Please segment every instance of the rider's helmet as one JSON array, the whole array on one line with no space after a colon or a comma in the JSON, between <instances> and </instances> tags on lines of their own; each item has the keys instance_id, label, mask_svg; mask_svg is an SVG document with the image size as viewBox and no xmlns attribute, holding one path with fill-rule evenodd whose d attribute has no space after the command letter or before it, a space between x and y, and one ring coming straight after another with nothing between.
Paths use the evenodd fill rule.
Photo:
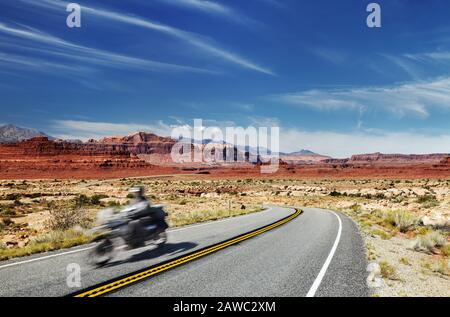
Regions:
<instances>
[{"instance_id":1,"label":"rider's helmet","mask_svg":"<svg viewBox=\"0 0 450 317\"><path fill-rule=\"evenodd\" d=\"M129 189L129 193L133 194L135 198L142 198L144 197L144 193L145 191L143 186L135 186Z\"/></svg>"}]
</instances>

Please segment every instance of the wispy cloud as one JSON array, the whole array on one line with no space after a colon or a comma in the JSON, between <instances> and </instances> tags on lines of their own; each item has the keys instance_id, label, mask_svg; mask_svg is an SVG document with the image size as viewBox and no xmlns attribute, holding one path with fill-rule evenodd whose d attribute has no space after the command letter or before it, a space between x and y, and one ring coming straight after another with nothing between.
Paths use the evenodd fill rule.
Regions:
<instances>
[{"instance_id":1,"label":"wispy cloud","mask_svg":"<svg viewBox=\"0 0 450 317\"><path fill-rule=\"evenodd\" d=\"M101 122L77 120L55 120L50 125L50 133L58 138L67 139L79 139L85 141L92 138L97 139L108 136L120 136L129 135L138 132L149 132L157 134L161 136L170 136L171 134L172 126L161 121L155 122L149 124L129 123L119 123Z\"/></svg>"},{"instance_id":2,"label":"wispy cloud","mask_svg":"<svg viewBox=\"0 0 450 317\"><path fill-rule=\"evenodd\" d=\"M79 66L76 68L63 64L54 62L49 62L45 60L41 59L19 56L21 55L9 54L0 52L0 64L5 68L16 68L18 67L24 70L30 70L30 68L38 69L39 71L46 72L62 71L62 72L74 74L75 73L90 73L94 71L94 69L86 67L81 67Z\"/></svg>"},{"instance_id":3,"label":"wispy cloud","mask_svg":"<svg viewBox=\"0 0 450 317\"><path fill-rule=\"evenodd\" d=\"M158 62L146 59L141 59L106 51L84 46L72 43L62 39L29 27L25 28L17 28L0 23L0 33L2 33L17 38L41 43L51 47L51 49L35 48L18 43L15 44L7 43L0 44L0 46L20 47L21 49L25 49L43 52L47 54L54 55L68 59L77 60L81 60L92 64L123 68L132 67L149 70L160 70L197 72L212 73L211 71L199 68Z\"/></svg>"},{"instance_id":4,"label":"wispy cloud","mask_svg":"<svg viewBox=\"0 0 450 317\"><path fill-rule=\"evenodd\" d=\"M207 0L159 0L157 1L170 5L172 5L192 9L202 11L208 13L217 14L227 16L232 16L234 13L233 9L220 3Z\"/></svg>"},{"instance_id":5,"label":"wispy cloud","mask_svg":"<svg viewBox=\"0 0 450 317\"><path fill-rule=\"evenodd\" d=\"M410 53L395 55L395 56L387 54L379 54L383 57L387 59L406 73L416 80L422 79L433 74L448 75L450 68L450 51L442 50L435 50L437 51L432 51L416 53Z\"/></svg>"},{"instance_id":6,"label":"wispy cloud","mask_svg":"<svg viewBox=\"0 0 450 317\"><path fill-rule=\"evenodd\" d=\"M343 63L347 60L347 57L345 53L337 49L330 49L321 47L305 46L311 53L327 61L337 65L341 65Z\"/></svg>"},{"instance_id":7,"label":"wispy cloud","mask_svg":"<svg viewBox=\"0 0 450 317\"><path fill-rule=\"evenodd\" d=\"M447 71L450 66L450 51L433 51L435 52L430 52L411 54L405 54L404 56L410 60L419 63L424 64L428 64L433 63L440 67L445 66L447 66Z\"/></svg>"},{"instance_id":8,"label":"wispy cloud","mask_svg":"<svg viewBox=\"0 0 450 317\"><path fill-rule=\"evenodd\" d=\"M183 41L211 55L240 66L247 69L270 75L275 75L270 69L257 65L257 64L234 53L221 48L214 44L211 41L200 35L163 24L154 22L137 16L124 14L119 12L81 5L84 13L93 15L102 18L140 27L162 33ZM57 8L65 8L68 2L52 0L20 0L28 3L54 9Z\"/></svg>"},{"instance_id":9,"label":"wispy cloud","mask_svg":"<svg viewBox=\"0 0 450 317\"><path fill-rule=\"evenodd\" d=\"M388 60L401 69L413 79L416 80L423 78L423 74L414 62L404 56L395 56L391 55L381 54L381 56L382 56Z\"/></svg>"},{"instance_id":10,"label":"wispy cloud","mask_svg":"<svg viewBox=\"0 0 450 317\"><path fill-rule=\"evenodd\" d=\"M359 88L328 90L311 90L295 93L291 93L273 96L270 98L276 101L295 105L303 107L309 107L321 110L333 110L350 109L359 110L363 109L372 110L380 110L390 112L399 116L414 114L423 117L428 117L430 108L441 108L450 109L450 79L449 77L426 82L418 82L394 85L387 87L379 87Z\"/></svg>"},{"instance_id":11,"label":"wispy cloud","mask_svg":"<svg viewBox=\"0 0 450 317\"><path fill-rule=\"evenodd\" d=\"M210 15L223 17L237 23L248 25L259 25L262 24L242 14L231 7L217 1L203 0L157 0L160 2L165 4L187 9L192 10L203 12Z\"/></svg>"}]
</instances>

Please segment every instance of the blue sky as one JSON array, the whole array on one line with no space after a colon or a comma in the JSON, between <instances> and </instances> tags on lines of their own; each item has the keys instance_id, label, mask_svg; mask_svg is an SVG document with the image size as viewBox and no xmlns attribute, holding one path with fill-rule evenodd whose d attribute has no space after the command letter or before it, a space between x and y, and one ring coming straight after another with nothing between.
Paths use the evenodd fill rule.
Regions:
<instances>
[{"instance_id":1,"label":"blue sky","mask_svg":"<svg viewBox=\"0 0 450 317\"><path fill-rule=\"evenodd\" d=\"M281 151L294 151L303 148L338 157L367 152L404 153L450 152L450 22L448 18L450 3L445 0L418 1L408 0L377 1L382 7L382 28L371 29L366 26L366 6L372 1L226 0L144 0L77 1L82 7L82 27L70 29L66 25L66 2L57 0L17 0L0 2L0 122L32 127L62 138L87 138L130 133L143 130L169 135L173 125L192 125L194 117L203 119L205 125L224 126L281 126Z\"/></svg>"}]
</instances>

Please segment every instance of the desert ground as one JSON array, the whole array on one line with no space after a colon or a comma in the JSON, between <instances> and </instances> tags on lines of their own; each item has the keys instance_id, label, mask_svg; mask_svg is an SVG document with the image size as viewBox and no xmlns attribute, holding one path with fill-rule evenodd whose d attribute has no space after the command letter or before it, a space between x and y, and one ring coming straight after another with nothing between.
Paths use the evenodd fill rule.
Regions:
<instances>
[{"instance_id":1,"label":"desert ground","mask_svg":"<svg viewBox=\"0 0 450 317\"><path fill-rule=\"evenodd\" d=\"M130 202L128 188L136 184L143 185L153 203L165 205L171 226L179 226L260 211L267 205L272 204L294 206L317 207L340 211L351 217L359 226L367 247L367 261L375 264L369 278L373 285L373 296L450 296L450 179L416 179L412 180L392 179L300 179L278 178L219 179L204 175L178 175L100 180L0 180L0 260L87 243L91 238L88 229L94 225L96 213L103 208L119 209Z\"/></svg>"}]
</instances>

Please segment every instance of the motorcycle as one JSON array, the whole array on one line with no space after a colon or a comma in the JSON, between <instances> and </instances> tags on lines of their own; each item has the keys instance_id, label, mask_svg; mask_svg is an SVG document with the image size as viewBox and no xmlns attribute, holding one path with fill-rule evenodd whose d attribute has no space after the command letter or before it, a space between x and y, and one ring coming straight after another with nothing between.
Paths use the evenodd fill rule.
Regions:
<instances>
[{"instance_id":1,"label":"motorcycle","mask_svg":"<svg viewBox=\"0 0 450 317\"><path fill-rule=\"evenodd\" d=\"M133 213L131 209L124 209L123 211L116 213L111 209L106 209L98 213L97 218L98 226L93 229L94 239L95 245L89 254L89 262L99 267L104 266L113 259L116 250L123 245L129 250L151 245L158 247L162 247L167 241L167 237L166 230L168 226L165 220L167 214L161 205L150 206L150 209L140 214Z\"/></svg>"}]
</instances>

